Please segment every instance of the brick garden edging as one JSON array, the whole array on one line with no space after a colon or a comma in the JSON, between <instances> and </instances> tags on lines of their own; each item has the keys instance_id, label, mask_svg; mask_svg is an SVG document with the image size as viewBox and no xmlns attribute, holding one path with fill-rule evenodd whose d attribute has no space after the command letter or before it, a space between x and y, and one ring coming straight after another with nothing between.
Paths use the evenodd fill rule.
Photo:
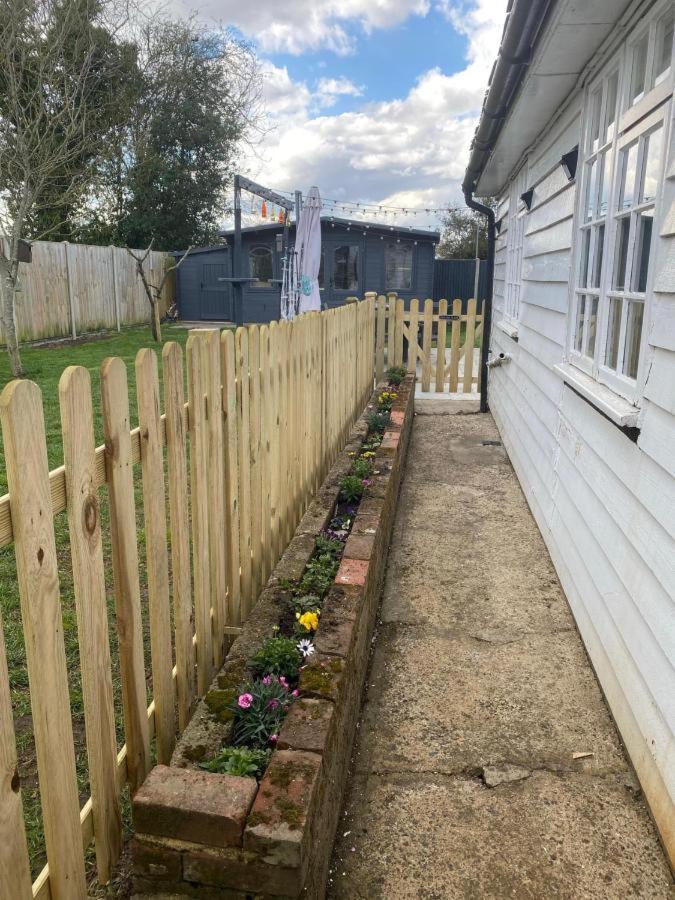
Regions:
<instances>
[{"instance_id":1,"label":"brick garden edging","mask_svg":"<svg viewBox=\"0 0 675 900\"><path fill-rule=\"evenodd\" d=\"M365 413L355 424L348 442L307 511L222 668L177 745L170 766L156 766L133 799L135 835L132 846L135 894L182 894L203 898L320 898L324 896L327 872L358 716L400 482L412 424L414 401L414 379L408 375L398 388L389 423L374 460L375 470L361 500L334 584L324 601L312 661L300 672L300 697L291 707L283 723L276 748L260 784L253 778L210 773L199 768L199 762L216 754L229 739L231 724L224 710L235 688L246 678L247 662L275 631L289 595L283 585L299 579L314 550L315 538L332 517L341 482L368 431Z\"/></svg>"}]
</instances>

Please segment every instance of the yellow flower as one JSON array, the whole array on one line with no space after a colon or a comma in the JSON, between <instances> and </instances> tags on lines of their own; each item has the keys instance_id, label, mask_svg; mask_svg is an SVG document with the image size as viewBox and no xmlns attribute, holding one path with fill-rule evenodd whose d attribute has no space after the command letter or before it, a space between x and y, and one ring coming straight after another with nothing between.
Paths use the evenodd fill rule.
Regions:
<instances>
[{"instance_id":1,"label":"yellow flower","mask_svg":"<svg viewBox=\"0 0 675 900\"><path fill-rule=\"evenodd\" d=\"M362 458L367 458L365 459L371 458L375 456L375 453L372 451L366 451L361 454Z\"/></svg>"},{"instance_id":2,"label":"yellow flower","mask_svg":"<svg viewBox=\"0 0 675 900\"><path fill-rule=\"evenodd\" d=\"M319 616L318 612L309 611L298 617L299 623L308 631L316 631L318 628L319 620Z\"/></svg>"}]
</instances>

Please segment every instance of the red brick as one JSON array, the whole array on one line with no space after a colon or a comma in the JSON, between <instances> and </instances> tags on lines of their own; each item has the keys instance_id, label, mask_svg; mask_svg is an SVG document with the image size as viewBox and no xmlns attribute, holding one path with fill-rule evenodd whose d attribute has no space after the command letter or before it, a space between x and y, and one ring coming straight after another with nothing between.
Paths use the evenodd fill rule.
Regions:
<instances>
[{"instance_id":1,"label":"red brick","mask_svg":"<svg viewBox=\"0 0 675 900\"><path fill-rule=\"evenodd\" d=\"M284 750L288 749L309 751L322 754L331 731L334 709L334 704L328 701L306 698L302 698L294 703L284 721L278 737L277 750Z\"/></svg>"},{"instance_id":2,"label":"red brick","mask_svg":"<svg viewBox=\"0 0 675 900\"><path fill-rule=\"evenodd\" d=\"M241 845L243 828L256 793L256 783L254 779L156 765L133 799L133 817L135 830L140 833L171 838L222 847Z\"/></svg>"},{"instance_id":3,"label":"red brick","mask_svg":"<svg viewBox=\"0 0 675 900\"><path fill-rule=\"evenodd\" d=\"M400 439L400 433L396 433L391 431L386 431L379 449L383 450L396 449L398 446Z\"/></svg>"},{"instance_id":4,"label":"red brick","mask_svg":"<svg viewBox=\"0 0 675 900\"><path fill-rule=\"evenodd\" d=\"M321 757L316 754L301 751L279 750L274 753L260 786L244 832L244 849L259 854L265 863L288 868L298 868L302 865L306 847L306 827L321 769Z\"/></svg>"},{"instance_id":5,"label":"red brick","mask_svg":"<svg viewBox=\"0 0 675 900\"><path fill-rule=\"evenodd\" d=\"M303 696L309 696L332 700L338 703L344 688L343 681L345 662L342 658L335 656L322 656L314 653L311 663L303 668L300 673L299 686L300 691Z\"/></svg>"},{"instance_id":6,"label":"red brick","mask_svg":"<svg viewBox=\"0 0 675 900\"><path fill-rule=\"evenodd\" d=\"M161 840L144 839L137 835L131 840L132 870L134 874L147 877L169 880L180 880L182 876L182 855L174 849L163 845Z\"/></svg>"},{"instance_id":7,"label":"red brick","mask_svg":"<svg viewBox=\"0 0 675 900\"><path fill-rule=\"evenodd\" d=\"M401 426L403 425L405 417L405 411L397 409L392 409L390 417L391 423Z\"/></svg>"},{"instance_id":8,"label":"red brick","mask_svg":"<svg viewBox=\"0 0 675 900\"><path fill-rule=\"evenodd\" d=\"M301 888L299 870L267 865L259 861L256 855L243 850L236 850L229 848L205 848L201 850L195 848L183 853L183 877L185 881L196 886L206 885L210 887L240 891L234 896L251 898L251 893L255 893L256 897L285 896L297 896ZM229 892L217 895L222 898L229 896Z\"/></svg>"},{"instance_id":9,"label":"red brick","mask_svg":"<svg viewBox=\"0 0 675 900\"><path fill-rule=\"evenodd\" d=\"M352 559L348 559L343 557L335 580L337 584L345 584L364 585L368 574L369 564L368 560Z\"/></svg>"},{"instance_id":10,"label":"red brick","mask_svg":"<svg viewBox=\"0 0 675 900\"><path fill-rule=\"evenodd\" d=\"M369 560L372 556L375 538L375 534L351 534L346 543L343 558L362 560Z\"/></svg>"},{"instance_id":11,"label":"red brick","mask_svg":"<svg viewBox=\"0 0 675 900\"><path fill-rule=\"evenodd\" d=\"M380 515L370 515L362 514L358 512L352 528L352 534L375 534L379 526L380 520Z\"/></svg>"}]
</instances>

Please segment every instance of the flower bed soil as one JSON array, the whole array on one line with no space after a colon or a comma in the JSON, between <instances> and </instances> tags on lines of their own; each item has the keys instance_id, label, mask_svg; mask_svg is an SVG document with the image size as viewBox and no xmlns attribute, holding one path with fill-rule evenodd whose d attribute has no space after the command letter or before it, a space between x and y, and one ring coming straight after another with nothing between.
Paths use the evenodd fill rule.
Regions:
<instances>
[{"instance_id":1,"label":"flower bed soil","mask_svg":"<svg viewBox=\"0 0 675 900\"><path fill-rule=\"evenodd\" d=\"M409 375L398 387L389 422L373 459L373 471L357 509L333 586L323 600L313 653L299 673L299 698L291 704L275 742L275 749L259 784L256 779L204 771L202 766L232 740L232 700L250 676L250 662L263 645L279 632L289 634L295 621L289 614L291 594L315 551L316 537L323 532L337 511L341 483L368 433L367 416L376 405L379 391L374 392L369 407L353 428L349 440L306 513L225 662L176 747L170 766L156 766L132 802L136 835L132 847L135 892L142 895L177 894L206 898L323 897L328 867L358 715L396 503L413 417L414 381Z\"/></svg>"}]
</instances>

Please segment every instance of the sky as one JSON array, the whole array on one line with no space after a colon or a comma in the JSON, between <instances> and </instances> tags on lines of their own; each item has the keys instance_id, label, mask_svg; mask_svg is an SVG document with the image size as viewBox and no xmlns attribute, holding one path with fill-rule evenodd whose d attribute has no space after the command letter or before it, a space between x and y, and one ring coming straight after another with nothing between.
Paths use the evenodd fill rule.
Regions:
<instances>
[{"instance_id":1,"label":"sky","mask_svg":"<svg viewBox=\"0 0 675 900\"><path fill-rule=\"evenodd\" d=\"M229 25L254 45L260 59L264 80L265 133L258 145L241 160L241 172L275 190L306 190L316 184L324 198L402 208L397 212L370 208L367 218L392 224L439 227L439 215L426 209L462 205L461 184L475 127L503 26L507 0L285 0L172 0L171 7L184 14L196 13L202 21ZM336 208L335 215L362 218L358 210Z\"/></svg>"}]
</instances>

